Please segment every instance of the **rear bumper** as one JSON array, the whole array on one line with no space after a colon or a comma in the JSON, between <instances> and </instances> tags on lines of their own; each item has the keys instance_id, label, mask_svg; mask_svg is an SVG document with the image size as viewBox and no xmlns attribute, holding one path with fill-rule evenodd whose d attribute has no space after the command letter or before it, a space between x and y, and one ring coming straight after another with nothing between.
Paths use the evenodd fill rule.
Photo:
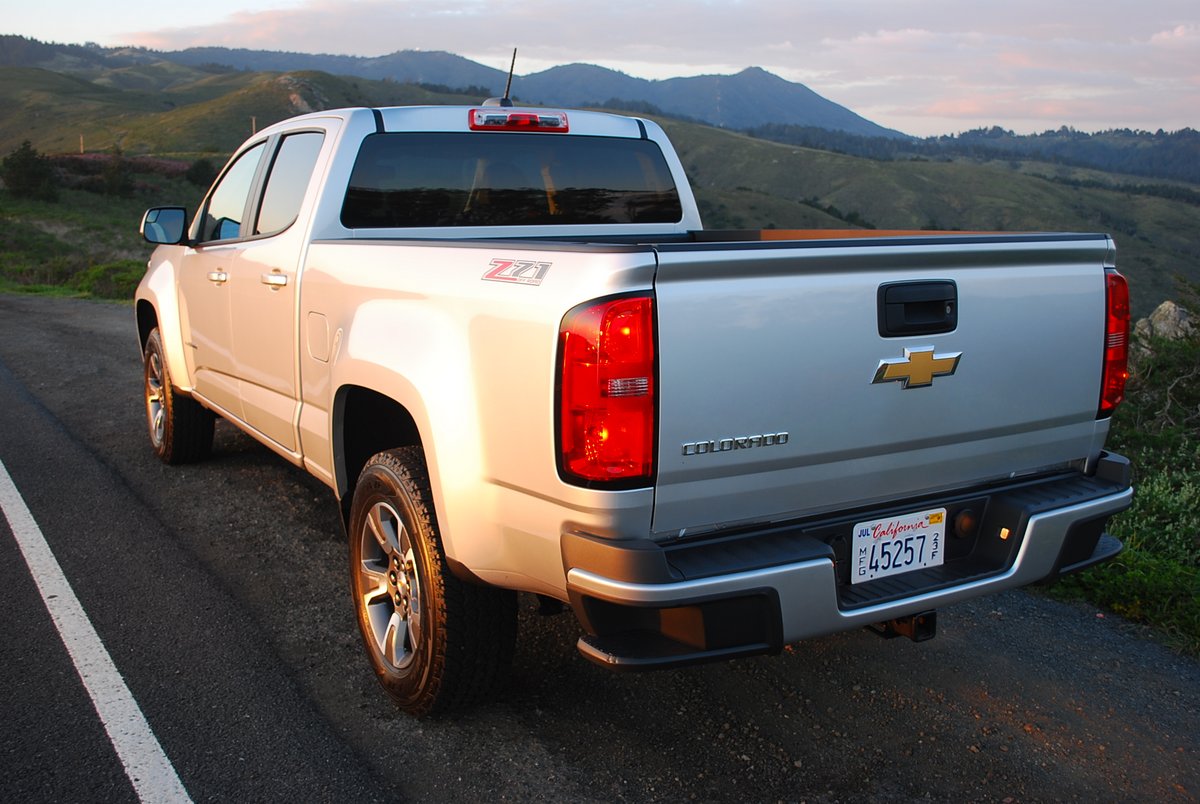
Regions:
<instances>
[{"instance_id":1,"label":"rear bumper","mask_svg":"<svg viewBox=\"0 0 1200 804\"><path fill-rule=\"evenodd\" d=\"M780 650L787 643L903 617L978 596L1049 580L1112 558L1122 549L1119 541L1103 532L1109 517L1129 507L1132 499L1127 460L1106 454L1095 476L1069 475L946 498L904 504L910 511L938 505L984 511L978 531L946 565L857 585L850 585L837 534L863 512L832 520L798 523L678 546L662 546L646 541L614 542L571 533L562 538L568 590L574 609L587 631L578 646L587 658L614 669L651 669Z\"/></svg>"}]
</instances>

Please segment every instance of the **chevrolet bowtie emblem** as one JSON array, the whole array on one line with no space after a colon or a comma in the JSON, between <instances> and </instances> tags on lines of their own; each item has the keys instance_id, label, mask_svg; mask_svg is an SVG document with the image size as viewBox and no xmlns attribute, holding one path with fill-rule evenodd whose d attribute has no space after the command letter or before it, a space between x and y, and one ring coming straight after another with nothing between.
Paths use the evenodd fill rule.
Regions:
<instances>
[{"instance_id":1,"label":"chevrolet bowtie emblem","mask_svg":"<svg viewBox=\"0 0 1200 804\"><path fill-rule=\"evenodd\" d=\"M895 381L901 382L903 388L910 388L930 386L934 377L955 374L962 352L934 355L934 348L906 349L904 359L881 360L872 383L881 383Z\"/></svg>"}]
</instances>

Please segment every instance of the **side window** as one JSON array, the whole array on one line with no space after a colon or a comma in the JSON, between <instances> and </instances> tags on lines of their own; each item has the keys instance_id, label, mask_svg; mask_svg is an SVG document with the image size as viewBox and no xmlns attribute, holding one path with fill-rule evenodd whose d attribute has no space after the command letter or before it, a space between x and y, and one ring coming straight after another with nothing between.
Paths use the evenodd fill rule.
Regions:
<instances>
[{"instance_id":1,"label":"side window","mask_svg":"<svg viewBox=\"0 0 1200 804\"><path fill-rule=\"evenodd\" d=\"M282 231L292 225L296 220L323 142L324 134L320 132L302 132L284 137L271 167L256 224L254 234L268 234Z\"/></svg>"},{"instance_id":2,"label":"side window","mask_svg":"<svg viewBox=\"0 0 1200 804\"><path fill-rule=\"evenodd\" d=\"M202 217L198 241L203 242L229 239L238 237L246 203L259 162L265 149L265 143L260 143L242 154L222 178L212 194Z\"/></svg>"}]
</instances>

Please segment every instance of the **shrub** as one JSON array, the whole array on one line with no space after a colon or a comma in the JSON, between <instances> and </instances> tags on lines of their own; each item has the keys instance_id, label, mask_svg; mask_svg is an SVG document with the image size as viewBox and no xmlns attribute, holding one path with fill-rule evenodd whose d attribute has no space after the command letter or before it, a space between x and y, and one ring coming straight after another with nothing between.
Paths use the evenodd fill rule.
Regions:
<instances>
[{"instance_id":1,"label":"shrub","mask_svg":"<svg viewBox=\"0 0 1200 804\"><path fill-rule=\"evenodd\" d=\"M102 173L102 183L101 188L104 195L126 198L132 196L134 187L133 174L130 164L124 157L119 148L114 148L108 160Z\"/></svg>"},{"instance_id":2,"label":"shrub","mask_svg":"<svg viewBox=\"0 0 1200 804\"><path fill-rule=\"evenodd\" d=\"M1114 523L1113 532L1124 540L1128 547L1135 548L1195 569L1200 569L1200 470L1165 470L1147 475L1137 485L1133 506Z\"/></svg>"},{"instance_id":3,"label":"shrub","mask_svg":"<svg viewBox=\"0 0 1200 804\"><path fill-rule=\"evenodd\" d=\"M1186 652L1200 656L1200 328L1187 337L1175 341L1153 337L1142 343L1128 388L1127 400L1116 413L1109 442L1112 449L1129 457L1134 466L1135 492L1133 507L1112 520L1111 530L1127 547L1116 560L1066 579L1056 587L1056 596L1081 597L1128 618L1150 624L1165 633L1169 641ZM1195 316L1195 289L1185 287L1189 308Z\"/></svg>"},{"instance_id":4,"label":"shrub","mask_svg":"<svg viewBox=\"0 0 1200 804\"><path fill-rule=\"evenodd\" d=\"M3 178L6 188L15 196L48 201L57 201L57 187L55 171L49 160L34 149L30 141L26 140L0 163L0 178Z\"/></svg>"},{"instance_id":5,"label":"shrub","mask_svg":"<svg viewBox=\"0 0 1200 804\"><path fill-rule=\"evenodd\" d=\"M185 173L185 177L190 183L205 188L209 187L216 178L217 170L211 161L206 158L201 158L194 161Z\"/></svg>"},{"instance_id":6,"label":"shrub","mask_svg":"<svg viewBox=\"0 0 1200 804\"><path fill-rule=\"evenodd\" d=\"M145 261L125 259L94 265L80 272L73 277L71 284L76 290L97 298L125 300L132 299L136 288L146 270Z\"/></svg>"}]
</instances>

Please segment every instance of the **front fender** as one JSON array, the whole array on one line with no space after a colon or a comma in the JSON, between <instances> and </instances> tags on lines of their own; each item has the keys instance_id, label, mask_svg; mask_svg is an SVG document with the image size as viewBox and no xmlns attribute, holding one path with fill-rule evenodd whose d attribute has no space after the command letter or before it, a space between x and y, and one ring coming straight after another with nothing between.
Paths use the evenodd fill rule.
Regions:
<instances>
[{"instance_id":1,"label":"front fender","mask_svg":"<svg viewBox=\"0 0 1200 804\"><path fill-rule=\"evenodd\" d=\"M194 386L187 367L182 320L179 307L176 281L179 258L182 253L182 246L162 246L154 250L146 271L135 293L135 305L138 311L139 331L139 346L143 348L150 329L142 326L142 311L146 305L153 309L154 321L160 332L169 375L176 389L189 394Z\"/></svg>"}]
</instances>

